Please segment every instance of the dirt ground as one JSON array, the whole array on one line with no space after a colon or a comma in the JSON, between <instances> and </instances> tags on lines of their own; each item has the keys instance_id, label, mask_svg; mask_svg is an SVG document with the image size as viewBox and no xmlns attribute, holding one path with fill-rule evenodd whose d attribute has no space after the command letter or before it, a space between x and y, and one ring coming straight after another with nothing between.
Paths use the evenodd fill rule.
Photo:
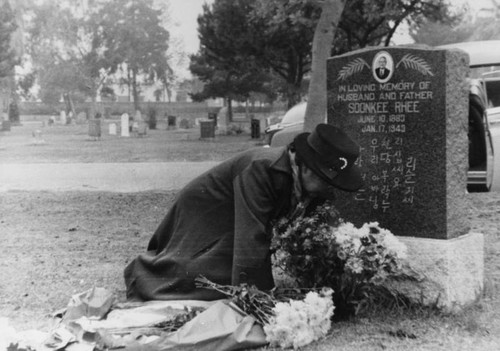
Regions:
<instances>
[{"instance_id":1,"label":"dirt ground","mask_svg":"<svg viewBox=\"0 0 500 351\"><path fill-rule=\"evenodd\" d=\"M0 264L0 289L2 297L0 301L0 316L8 317L19 330L47 327L47 316L66 305L72 295L95 287L103 287L117 294L118 298L124 298L123 268L135 255L145 250L148 240L172 201L174 193L134 193L128 194L81 192L8 192L1 195L0 238L3 246Z\"/></svg>"},{"instance_id":2,"label":"dirt ground","mask_svg":"<svg viewBox=\"0 0 500 351\"><path fill-rule=\"evenodd\" d=\"M125 297L122 273L127 263L139 253L144 251L150 237L169 207L175 195L171 192L115 193L105 192L39 192L12 191L1 194L0 237L3 246L0 264L0 289L2 298L0 302L0 316L8 317L12 325L19 330L34 329L45 330L50 326L50 314L66 306L72 295L95 287L103 287L114 293L122 301ZM498 228L500 217L500 193L470 194L471 208L470 222L474 231L485 234L485 273L486 277L485 290L481 302L465 316L448 320L446 328L458 328L460 333L472 333L471 337L483 339L487 337L500 335L500 299L498 295L500 283L500 238ZM432 321L428 320L416 329L423 333L421 327Z\"/></svg>"},{"instance_id":3,"label":"dirt ground","mask_svg":"<svg viewBox=\"0 0 500 351\"><path fill-rule=\"evenodd\" d=\"M175 192L151 192L129 193L97 192L11 191L0 193L0 238L2 245L0 264L0 317L7 317L17 330L35 329L46 330L50 327L50 314L66 306L73 294L85 291L95 286L106 288L123 301L125 294L122 274L124 267L139 253L144 251L150 237L162 219L173 200ZM481 300L458 316L428 315L415 317L408 315L392 317L385 313L364 317L353 323L336 325L328 339L310 349L315 350L331 350L332 345L341 345L340 350L500 350L500 344L500 192L484 194L469 194L471 212L469 218L472 230L485 234L485 288ZM0 164L10 146L8 137L0 141ZM395 329L398 333L401 329L412 332L417 338L394 337ZM53 156L41 155L47 160L54 162ZM200 142L193 142L190 147L199 147ZM28 147L21 143L16 149ZM158 137L164 138L165 134L158 133ZM243 142L248 143L248 137L244 137ZM22 159L19 153L16 160Z\"/></svg>"}]
</instances>

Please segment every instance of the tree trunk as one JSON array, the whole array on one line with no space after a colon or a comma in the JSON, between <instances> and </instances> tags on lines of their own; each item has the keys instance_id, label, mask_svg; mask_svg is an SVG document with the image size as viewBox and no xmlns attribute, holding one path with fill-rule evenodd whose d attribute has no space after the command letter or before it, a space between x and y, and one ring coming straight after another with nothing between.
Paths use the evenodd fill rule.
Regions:
<instances>
[{"instance_id":1,"label":"tree trunk","mask_svg":"<svg viewBox=\"0 0 500 351\"><path fill-rule=\"evenodd\" d=\"M134 110L137 111L140 109L139 102L139 95L137 87L137 74L136 70L132 70L132 89L134 106Z\"/></svg>"},{"instance_id":2,"label":"tree trunk","mask_svg":"<svg viewBox=\"0 0 500 351\"><path fill-rule=\"evenodd\" d=\"M312 58L311 77L308 95L308 100L305 117L304 131L312 131L316 125L325 122L327 106L326 79L326 68L327 58L329 57L334 36L341 15L344 8L344 2L341 0L322 0L322 13L315 31L312 50Z\"/></svg>"},{"instance_id":3,"label":"tree trunk","mask_svg":"<svg viewBox=\"0 0 500 351\"><path fill-rule=\"evenodd\" d=\"M232 100L231 98L227 98L227 110L228 118L229 122L233 122L233 117L232 104Z\"/></svg>"},{"instance_id":4,"label":"tree trunk","mask_svg":"<svg viewBox=\"0 0 500 351\"><path fill-rule=\"evenodd\" d=\"M298 104L301 100L300 86L296 86L296 84L292 84L291 83L287 84L287 108L289 109Z\"/></svg>"}]
</instances>

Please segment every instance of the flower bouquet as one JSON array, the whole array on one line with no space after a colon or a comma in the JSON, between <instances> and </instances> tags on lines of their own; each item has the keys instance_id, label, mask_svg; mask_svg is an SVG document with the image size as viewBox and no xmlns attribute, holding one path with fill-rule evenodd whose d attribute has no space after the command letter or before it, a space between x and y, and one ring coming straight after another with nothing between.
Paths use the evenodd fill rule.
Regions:
<instances>
[{"instance_id":1,"label":"flower bouquet","mask_svg":"<svg viewBox=\"0 0 500 351\"><path fill-rule=\"evenodd\" d=\"M327 334L331 327L331 318L334 312L334 308L332 297L333 289L325 288L318 293L312 291L307 294L303 300L289 300L289 302L278 302L273 309L273 315L264 326L264 330L266 334L266 340L273 346L279 346L282 348L288 348L292 347L296 349L322 338Z\"/></svg>"},{"instance_id":2,"label":"flower bouquet","mask_svg":"<svg viewBox=\"0 0 500 351\"><path fill-rule=\"evenodd\" d=\"M275 251L274 265L294 280L298 286L306 288L315 288L328 287L334 290L333 298L336 309L336 317L342 318L356 313L374 298L375 293L386 279L401 273L402 261L406 256L406 247L389 231L380 227L377 222L367 223L357 229L353 224L342 220L333 205L328 201L308 213L281 219L275 224L271 248Z\"/></svg>"},{"instance_id":3,"label":"flower bouquet","mask_svg":"<svg viewBox=\"0 0 500 351\"><path fill-rule=\"evenodd\" d=\"M272 346L278 346L282 348L298 348L325 337L331 327L331 317L333 316L334 308L332 297L332 289L324 288L317 291L313 289L274 289L268 292L261 291L254 286L243 284L237 286L221 285L213 282L202 276L195 279L197 287L213 289L226 295L236 307L245 313L254 317L257 322L262 326L266 336L266 340Z\"/></svg>"}]
</instances>

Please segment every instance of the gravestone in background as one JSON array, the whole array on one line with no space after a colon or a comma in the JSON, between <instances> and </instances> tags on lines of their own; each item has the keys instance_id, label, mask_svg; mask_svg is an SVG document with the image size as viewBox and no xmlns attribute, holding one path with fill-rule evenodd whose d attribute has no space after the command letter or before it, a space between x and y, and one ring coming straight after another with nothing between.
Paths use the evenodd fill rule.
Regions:
<instances>
[{"instance_id":1,"label":"gravestone in background","mask_svg":"<svg viewBox=\"0 0 500 351\"><path fill-rule=\"evenodd\" d=\"M60 113L60 121L62 125L66 125L67 122L67 118L66 113L63 109Z\"/></svg>"},{"instance_id":2,"label":"gravestone in background","mask_svg":"<svg viewBox=\"0 0 500 351\"><path fill-rule=\"evenodd\" d=\"M359 226L366 222L376 221L399 237L408 246L408 261L414 271L419 272L421 280L394 282L395 288L417 303L436 306L446 310L453 310L476 301L483 288L484 268L484 240L482 234L469 232L466 186L468 163L468 88L466 80L468 73L468 55L463 51L422 48L389 47L362 50L329 59L327 67L328 122L342 128L360 144L361 150L357 163L361 168L365 183L363 188L354 194L339 191L336 204L343 218Z\"/></svg>"},{"instance_id":3,"label":"gravestone in background","mask_svg":"<svg viewBox=\"0 0 500 351\"><path fill-rule=\"evenodd\" d=\"M177 117L173 115L168 115L167 118L167 129L176 129L177 127Z\"/></svg>"},{"instance_id":4,"label":"gravestone in background","mask_svg":"<svg viewBox=\"0 0 500 351\"><path fill-rule=\"evenodd\" d=\"M130 136L129 123L129 117L127 113L123 113L121 117L121 123L120 127L121 131L121 136L124 137L128 137Z\"/></svg>"},{"instance_id":5,"label":"gravestone in background","mask_svg":"<svg viewBox=\"0 0 500 351\"><path fill-rule=\"evenodd\" d=\"M97 140L101 138L101 120L99 119L92 119L88 121L89 125L89 136Z\"/></svg>"},{"instance_id":6,"label":"gravestone in background","mask_svg":"<svg viewBox=\"0 0 500 351\"><path fill-rule=\"evenodd\" d=\"M217 115L217 133L220 135L226 135L228 132L230 128L230 122L228 114L228 108L224 105L219 111Z\"/></svg>"},{"instance_id":7,"label":"gravestone in background","mask_svg":"<svg viewBox=\"0 0 500 351\"><path fill-rule=\"evenodd\" d=\"M346 220L359 224L370 221L377 221L398 235L446 239L468 233L469 227L466 218L466 174L468 166L467 122L468 104L468 91L465 79L468 67L462 53L454 53L443 50L404 48L399 47L367 50L330 59L328 63L328 122L343 128L361 147L361 156L356 163L362 168L365 185L350 202L351 194L340 194L339 205ZM377 76L377 69L381 60L387 62L384 76Z\"/></svg>"},{"instance_id":8,"label":"gravestone in background","mask_svg":"<svg viewBox=\"0 0 500 351\"><path fill-rule=\"evenodd\" d=\"M116 123L110 123L108 129L109 127L109 135L117 135L117 127Z\"/></svg>"}]
</instances>

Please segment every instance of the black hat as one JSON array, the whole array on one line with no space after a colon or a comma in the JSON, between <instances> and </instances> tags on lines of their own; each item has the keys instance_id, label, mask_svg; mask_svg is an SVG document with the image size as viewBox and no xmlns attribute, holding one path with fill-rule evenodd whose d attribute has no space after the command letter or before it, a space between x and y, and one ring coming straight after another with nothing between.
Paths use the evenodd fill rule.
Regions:
<instances>
[{"instance_id":1,"label":"black hat","mask_svg":"<svg viewBox=\"0 0 500 351\"><path fill-rule=\"evenodd\" d=\"M302 133L296 136L293 142L296 152L304 163L310 169L323 180L332 185L343 190L352 192L357 190L362 187L363 183L360 169L354 163L359 156L359 145L355 142L344 132L340 129L332 125L326 124L318 124L312 133Z\"/></svg>"}]
</instances>

